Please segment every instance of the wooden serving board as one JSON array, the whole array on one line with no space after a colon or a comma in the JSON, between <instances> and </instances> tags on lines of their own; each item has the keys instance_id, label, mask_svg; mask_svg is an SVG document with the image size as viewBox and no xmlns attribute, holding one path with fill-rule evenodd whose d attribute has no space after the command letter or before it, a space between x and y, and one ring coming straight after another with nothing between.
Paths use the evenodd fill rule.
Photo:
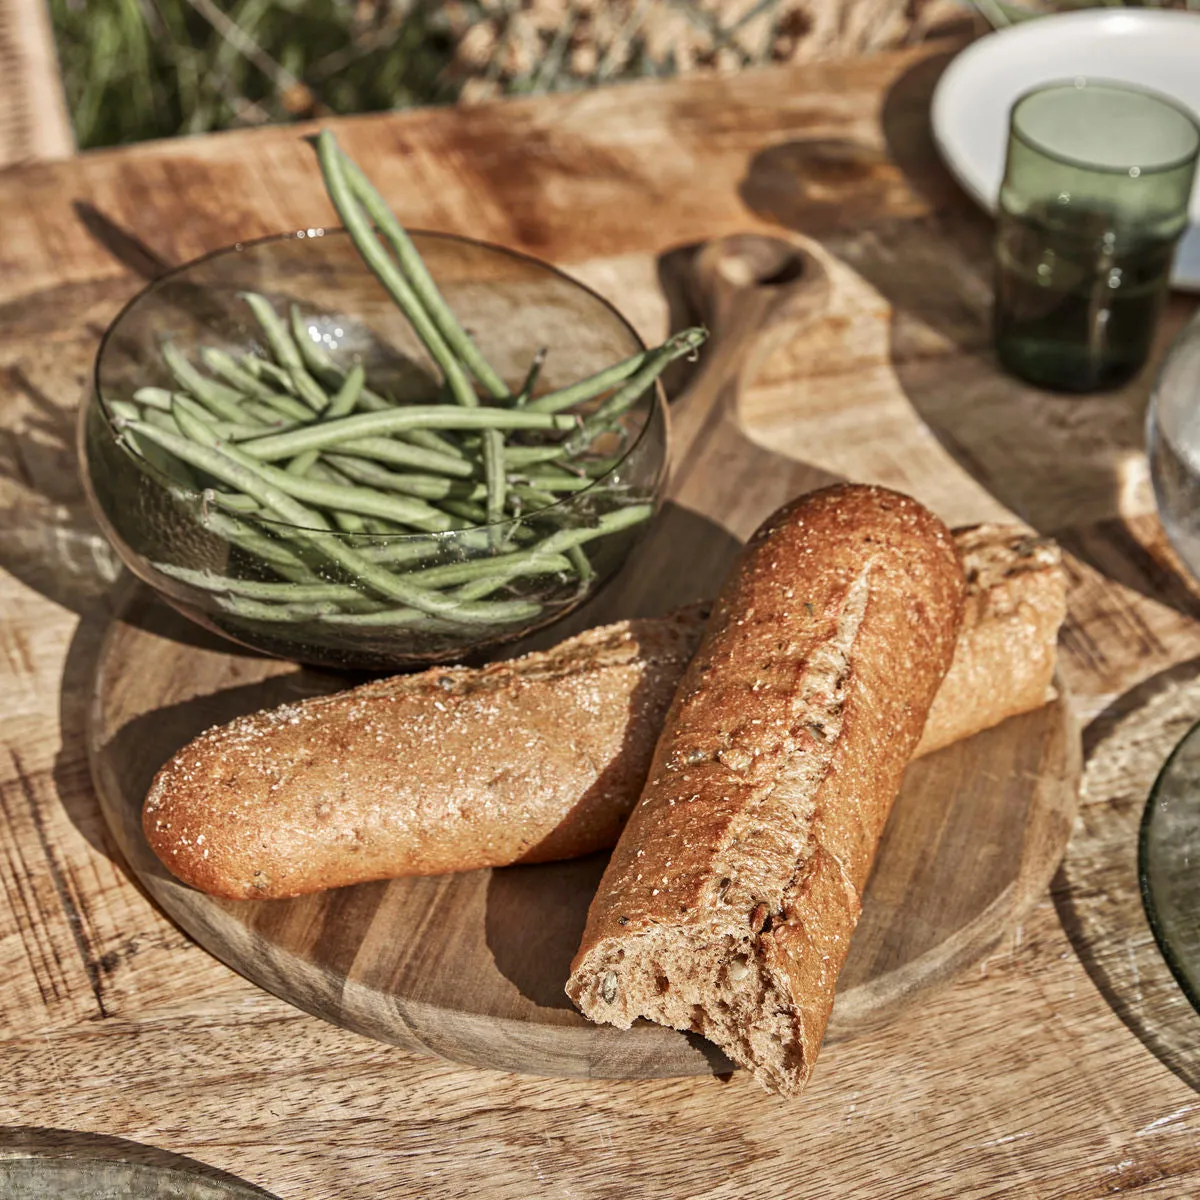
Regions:
<instances>
[{"instance_id":1,"label":"wooden serving board","mask_svg":"<svg viewBox=\"0 0 1200 1200\"><path fill-rule=\"evenodd\" d=\"M141 802L157 767L202 729L250 711L347 686L349 679L254 655L210 637L139 588L132 589L107 636L95 679L88 739L93 776L105 817L129 865L157 902L197 941L246 977L311 1013L377 1039L482 1066L555 1075L621 1077L673 1076L731 1069L721 1054L701 1039L642 1023L627 1032L590 1024L573 1009L562 990L604 858L363 885L287 901L222 901L174 881L150 851L140 831ZM1061 693L1053 703L911 765L885 834L826 1037L843 1038L893 1016L916 993L983 955L1043 892L1065 848L1077 802L1080 746L1067 699ZM738 423L738 392L771 348L823 313L830 288L817 251L796 239L732 238L679 258L675 297L681 321L702 312L716 331L709 353L675 407L674 470L669 503L622 576L583 610L515 653L607 619L656 613L713 594L744 537L778 504L830 477L753 443Z\"/></svg>"}]
</instances>

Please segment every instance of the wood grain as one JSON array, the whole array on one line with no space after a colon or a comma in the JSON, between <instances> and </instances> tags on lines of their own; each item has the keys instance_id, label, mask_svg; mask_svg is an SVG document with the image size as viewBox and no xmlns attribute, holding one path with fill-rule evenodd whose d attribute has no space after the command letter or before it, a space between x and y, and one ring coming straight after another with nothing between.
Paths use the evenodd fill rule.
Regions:
<instances>
[{"instance_id":1,"label":"wood grain","mask_svg":"<svg viewBox=\"0 0 1200 1200\"><path fill-rule=\"evenodd\" d=\"M0 1124L116 1135L197 1158L289 1200L381 1196L690 1200L790 1197L1082 1200L1114 1195L1186 1197L1200 1193L1200 1108L1194 1091L1156 1056L1162 1046L1125 1023L1093 979L1049 895L986 958L880 1031L827 1045L808 1093L794 1105L765 1099L744 1076L639 1081L543 1079L458 1066L364 1039L297 1011L224 967L173 926L124 868L88 782L82 730L89 684L110 612L111 563L81 510L70 445L73 412L103 325L154 270L242 238L331 220L309 153L290 128L146 145L0 173L0 565L0 816L4 832L0 868ZM1200 595L1166 549L1147 484L1139 432L1152 370L1115 394L1066 401L1028 391L998 373L987 354L988 224L957 192L937 162L927 127L928 95L948 52L936 48L848 62L507 103L470 112L420 112L335 122L340 142L375 176L408 224L469 233L547 257L611 297L649 340L662 335L679 303L669 267L688 247L730 234L799 230L820 243L832 286L828 317L771 352L738 392L740 423L757 443L792 459L796 480L840 475L907 488L953 524L1008 516L1010 504L1070 548L1071 593L1060 666L1094 755L1093 722L1138 686L1200 656ZM1145 932L1111 909L1114 953ZM1160 334L1159 349L1195 305L1176 297Z\"/></svg>"}]
</instances>

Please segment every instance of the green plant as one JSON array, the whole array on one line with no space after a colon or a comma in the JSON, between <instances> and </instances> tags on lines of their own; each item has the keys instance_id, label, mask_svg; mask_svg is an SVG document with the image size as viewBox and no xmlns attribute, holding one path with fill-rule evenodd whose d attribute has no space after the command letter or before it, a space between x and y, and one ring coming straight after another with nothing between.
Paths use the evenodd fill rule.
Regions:
<instances>
[{"instance_id":1,"label":"green plant","mask_svg":"<svg viewBox=\"0 0 1200 1200\"><path fill-rule=\"evenodd\" d=\"M49 0L63 77L78 144L83 148L336 113L372 111L454 99L454 90L444 72L453 50L451 37L440 28L439 5L415 0L237 0L219 5L213 0Z\"/></svg>"}]
</instances>

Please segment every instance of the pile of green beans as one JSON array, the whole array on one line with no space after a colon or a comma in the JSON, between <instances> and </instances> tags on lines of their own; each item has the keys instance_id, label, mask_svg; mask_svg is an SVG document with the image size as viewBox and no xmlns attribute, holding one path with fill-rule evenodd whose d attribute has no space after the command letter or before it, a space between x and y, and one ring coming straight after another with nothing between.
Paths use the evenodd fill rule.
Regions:
<instances>
[{"instance_id":1,"label":"pile of green beans","mask_svg":"<svg viewBox=\"0 0 1200 1200\"><path fill-rule=\"evenodd\" d=\"M362 365L339 365L315 337L296 304L283 314L262 294L242 294L270 356L204 347L198 365L168 341L161 348L170 387L142 387L126 399L107 399L108 407L124 443L169 479L176 495L189 499L202 527L235 549L246 570L223 574L160 560L154 567L185 586L210 594L219 608L253 622L406 627L449 632L526 623L540 615L547 597L528 582L548 576L556 588L581 595L596 573L587 544L648 520L653 498L635 494L616 473L630 433L623 420L672 361L699 349L706 332L692 328L568 387L538 392L537 383L546 351L536 354L519 391L513 392L482 354L444 300L409 236L368 181L325 131L316 141L318 161L332 202L361 257L411 324L441 375L443 403L405 403L370 385ZM588 505L559 503L586 490Z\"/></svg>"}]
</instances>

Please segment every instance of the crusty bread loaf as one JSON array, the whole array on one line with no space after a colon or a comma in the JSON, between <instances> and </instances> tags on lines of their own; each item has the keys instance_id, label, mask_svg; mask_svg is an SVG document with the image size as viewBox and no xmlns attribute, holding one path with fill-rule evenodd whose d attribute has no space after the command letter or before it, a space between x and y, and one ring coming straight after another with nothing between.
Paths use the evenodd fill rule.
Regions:
<instances>
[{"instance_id":1,"label":"crusty bread loaf","mask_svg":"<svg viewBox=\"0 0 1200 1200\"><path fill-rule=\"evenodd\" d=\"M572 857L612 846L640 791L667 708L700 638L707 612L697 606L665 618L624 622L588 631L545 652L478 670L437 668L248 716L206 732L163 766L146 800L143 825L151 847L174 873L200 889L235 898L294 895L378 878ZM935 749L1045 702L1053 671L1055 641L1065 602L1057 547L1011 527L981 526L955 535L968 580L968 603L953 664L936 699L917 753Z\"/></svg>"},{"instance_id":2,"label":"crusty bread loaf","mask_svg":"<svg viewBox=\"0 0 1200 1200\"><path fill-rule=\"evenodd\" d=\"M954 530L955 543L964 567L967 587L963 621L952 665L936 694L916 754L923 755L1045 703L1052 697L1058 633L1066 614L1066 581L1057 544L1012 527L981 525Z\"/></svg>"},{"instance_id":3,"label":"crusty bread loaf","mask_svg":"<svg viewBox=\"0 0 1200 1200\"><path fill-rule=\"evenodd\" d=\"M808 1080L823 1034L879 838L938 687L952 662L966 583L949 531L911 498L874 487L840 485L809 494L774 514L755 534L723 588L666 718L643 794L630 816L592 903L566 991L588 1018L626 1028L638 1017L700 1033L748 1068L770 1090L793 1094Z\"/></svg>"},{"instance_id":4,"label":"crusty bread loaf","mask_svg":"<svg viewBox=\"0 0 1200 1200\"><path fill-rule=\"evenodd\" d=\"M234 898L286 897L369 880L574 857L614 843L642 781L675 686L695 648L702 622L691 612L657 621L631 621L590 630L543 653L478 669L440 667L260 712L207 731L174 756L157 774L143 808L143 829L153 850L173 873L203 891Z\"/></svg>"}]
</instances>

